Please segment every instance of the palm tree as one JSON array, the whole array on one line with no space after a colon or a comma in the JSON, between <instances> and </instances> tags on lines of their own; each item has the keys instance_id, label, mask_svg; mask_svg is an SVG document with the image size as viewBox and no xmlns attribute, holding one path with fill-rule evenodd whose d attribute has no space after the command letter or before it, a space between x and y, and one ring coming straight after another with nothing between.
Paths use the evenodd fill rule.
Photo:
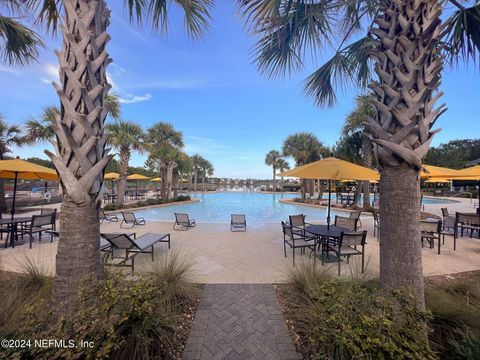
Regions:
<instances>
[{"instance_id":1,"label":"palm tree","mask_svg":"<svg viewBox=\"0 0 480 360\"><path fill-rule=\"evenodd\" d=\"M273 171L272 186L272 191L274 192L276 191L275 180L276 175L276 171L279 166L279 160L281 159L281 155L279 151L275 150L270 150L272 151L268 152L265 158L265 164L271 166L272 166Z\"/></svg>"},{"instance_id":2,"label":"palm tree","mask_svg":"<svg viewBox=\"0 0 480 360\"><path fill-rule=\"evenodd\" d=\"M362 165L369 168L373 168L373 145L371 140L367 133L365 125L368 121L369 118L373 118L375 115L374 109L369 100L369 96L364 95L356 97L356 108L346 117L345 122L342 128L342 136L350 136L354 134L359 134L362 140L361 149L361 155ZM363 206L366 211L370 208L370 185L369 181L363 181L362 188L363 186ZM356 199L358 202L358 195Z\"/></svg>"},{"instance_id":3,"label":"palm tree","mask_svg":"<svg viewBox=\"0 0 480 360\"><path fill-rule=\"evenodd\" d=\"M306 132L299 132L288 137L284 142L282 149L284 156L294 158L297 167L298 166L304 165L318 160L324 156L326 150L323 145L314 134ZM312 181L305 182L302 178L302 198L305 198L305 194L307 190L306 187L313 188ZM312 188L309 193L313 193Z\"/></svg>"},{"instance_id":4,"label":"palm tree","mask_svg":"<svg viewBox=\"0 0 480 360\"><path fill-rule=\"evenodd\" d=\"M202 158L200 163L200 167L202 174L202 191L205 192L205 183L207 176L212 176L214 173L214 168L212 164L207 160L203 158Z\"/></svg>"},{"instance_id":5,"label":"palm tree","mask_svg":"<svg viewBox=\"0 0 480 360\"><path fill-rule=\"evenodd\" d=\"M161 186L161 195L165 200L168 196L168 180L169 162L174 160L176 156L175 151L179 150L184 146L183 139L183 134L179 131L175 130L172 124L162 122L158 122L148 129L146 139L147 149L150 154L150 158L157 163L159 172L162 179ZM170 168L175 164L170 163Z\"/></svg>"},{"instance_id":6,"label":"palm tree","mask_svg":"<svg viewBox=\"0 0 480 360\"><path fill-rule=\"evenodd\" d=\"M118 150L118 154L120 159L119 166L120 177L117 181L118 187L117 191L116 206L121 207L124 203L124 197L125 193L129 162L133 151L137 151L142 152L144 148L143 143L144 134L141 126L132 121L118 120L114 123L106 125L106 130L109 144Z\"/></svg>"},{"instance_id":7,"label":"palm tree","mask_svg":"<svg viewBox=\"0 0 480 360\"><path fill-rule=\"evenodd\" d=\"M302 0L238 0L259 39L255 47L256 61L260 70L273 77L302 69L304 56L309 48L315 54L317 50L333 45L333 56L305 80L305 94L313 97L318 105L333 105L336 101L335 84L350 81L360 88L368 86L373 92L370 96L375 112L366 125L373 142L381 176L380 187L380 209L382 233L380 243L380 283L383 288L411 287L415 292L420 307L424 307L424 291L419 228L420 211L419 172L433 136L438 130L431 130L435 122L445 110L443 105L435 108L435 104L442 94L438 90L445 56L454 64L463 60L476 62L480 52L480 38L477 33L480 26L480 3L454 0L399 1L393 0L367 1L332 0L326 7L324 2L306 2ZM441 17L444 8L449 12L443 25ZM372 81L375 72L376 79Z\"/></svg>"},{"instance_id":8,"label":"palm tree","mask_svg":"<svg viewBox=\"0 0 480 360\"><path fill-rule=\"evenodd\" d=\"M285 171L290 169L290 167L287 161L283 158L279 158L277 162L277 167L278 169L281 173ZM284 178L285 177L281 176L281 190L283 193L284 189Z\"/></svg>"},{"instance_id":9,"label":"palm tree","mask_svg":"<svg viewBox=\"0 0 480 360\"><path fill-rule=\"evenodd\" d=\"M55 306L56 315L60 315L68 310L81 278L88 276L101 277L98 199L102 191L104 169L112 157L105 148L107 140L104 128L107 113L106 96L111 86L107 81L106 70L111 60L107 52L106 46L110 38L107 32L110 14L105 0L70 0L54 1L34 0L26 2L10 1L12 8L26 8L27 4L33 9L38 9L37 21L55 31L61 15L63 20L60 27L63 34L62 50L57 53L60 65L60 84L53 84L61 102L60 116L55 119L55 153L46 150L60 176L60 181L64 195L61 209L59 242L56 261L56 275L52 302L65 306ZM209 13L212 0L149 0L135 1L125 0L131 19L140 22L148 15L155 31L164 32L168 29L168 16L173 4L179 7L184 14L187 33L194 38L200 37L208 27ZM25 63L37 57L36 46L41 43L34 33L2 16L2 25L9 21L9 29L16 27L25 39L18 36L8 37L6 45L2 44L1 51L10 63ZM0 37L3 42L6 33L2 28ZM25 40L23 43L15 40Z\"/></svg>"},{"instance_id":10,"label":"palm tree","mask_svg":"<svg viewBox=\"0 0 480 360\"><path fill-rule=\"evenodd\" d=\"M178 189L183 176L187 176L191 174L193 167L192 159L186 154L182 152L179 156L176 162L177 164L173 171L174 196L175 199L178 195Z\"/></svg>"},{"instance_id":11,"label":"palm tree","mask_svg":"<svg viewBox=\"0 0 480 360\"><path fill-rule=\"evenodd\" d=\"M201 169L201 166L204 159L199 154L195 154L191 156L193 168L194 180L194 189L193 189L196 193L197 189L198 174Z\"/></svg>"},{"instance_id":12,"label":"palm tree","mask_svg":"<svg viewBox=\"0 0 480 360\"><path fill-rule=\"evenodd\" d=\"M24 139L21 135L21 128L17 126L13 125L8 125L4 116L0 113L0 160L4 160L6 154L10 152L10 148L12 145L16 146L20 146L25 143ZM3 212L7 210L6 202L5 197L5 189L4 187L5 183L5 179L0 179L0 212Z\"/></svg>"}]
</instances>

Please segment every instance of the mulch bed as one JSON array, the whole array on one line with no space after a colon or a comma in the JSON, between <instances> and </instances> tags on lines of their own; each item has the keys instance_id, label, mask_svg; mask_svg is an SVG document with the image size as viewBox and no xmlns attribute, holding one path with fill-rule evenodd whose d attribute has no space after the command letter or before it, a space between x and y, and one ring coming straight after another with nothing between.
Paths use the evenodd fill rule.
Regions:
<instances>
[{"instance_id":1,"label":"mulch bed","mask_svg":"<svg viewBox=\"0 0 480 360\"><path fill-rule=\"evenodd\" d=\"M474 271L462 272L458 273L442 275L430 276L425 278L425 284L432 286L445 286L456 282L473 281L480 281L480 270L476 270Z\"/></svg>"}]
</instances>

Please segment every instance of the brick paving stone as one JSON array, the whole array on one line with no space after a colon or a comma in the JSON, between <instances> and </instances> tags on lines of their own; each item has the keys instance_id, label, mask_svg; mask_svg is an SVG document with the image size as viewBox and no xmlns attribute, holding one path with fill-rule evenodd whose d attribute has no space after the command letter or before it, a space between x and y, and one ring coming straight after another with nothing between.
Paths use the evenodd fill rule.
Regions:
<instances>
[{"instance_id":1,"label":"brick paving stone","mask_svg":"<svg viewBox=\"0 0 480 360\"><path fill-rule=\"evenodd\" d=\"M299 358L288 332L273 286L269 284L206 284L204 292L204 296L199 305L188 341L182 356L182 360L228 360L269 359L298 360Z\"/></svg>"}]
</instances>

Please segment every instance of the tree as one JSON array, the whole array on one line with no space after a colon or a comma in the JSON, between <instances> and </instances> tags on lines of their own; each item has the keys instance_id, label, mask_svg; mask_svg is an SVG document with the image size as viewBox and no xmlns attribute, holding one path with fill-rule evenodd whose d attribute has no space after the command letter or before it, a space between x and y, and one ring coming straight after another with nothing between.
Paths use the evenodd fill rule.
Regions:
<instances>
[{"instance_id":1,"label":"tree","mask_svg":"<svg viewBox=\"0 0 480 360\"><path fill-rule=\"evenodd\" d=\"M26 2L10 1L12 8L23 8L38 9L37 21L46 24L48 29L55 31L61 14L63 21L60 27L63 34L62 51L56 52L60 63L60 84L54 84L61 103L59 115L55 117L55 153L46 150L60 176L60 181L64 194L61 210L60 225L60 235L56 261L56 274L52 301L56 304L55 311L58 316L68 310L81 279L87 276L100 277L101 273L99 226L98 211L102 189L104 169L112 157L105 148L107 141L103 126L107 115L106 96L111 87L106 76L106 68L111 61L106 48L109 38L107 31L110 13L104 0L68 0L56 1L34 0ZM192 38L200 37L208 27L209 11L212 4L211 0L134 0L125 0L131 20L143 21L143 14L149 15L154 31L166 32L168 25L169 4L177 5L184 13L186 30ZM7 38L6 52L9 63L26 63L38 56L34 46L40 42L30 33L21 29L29 41L14 43L11 36ZM0 28L1 41L7 36L5 30ZM5 24L5 17L1 17L1 26ZM13 46L22 45L17 51Z\"/></svg>"},{"instance_id":2,"label":"tree","mask_svg":"<svg viewBox=\"0 0 480 360\"><path fill-rule=\"evenodd\" d=\"M276 174L276 170L278 169L279 165L279 160L281 159L281 155L279 151L275 150L270 150L272 151L268 152L265 158L265 164L272 167L273 172L272 183L272 191L275 192L276 190L275 180Z\"/></svg>"},{"instance_id":3,"label":"tree","mask_svg":"<svg viewBox=\"0 0 480 360\"><path fill-rule=\"evenodd\" d=\"M22 146L24 143L24 139L21 135L21 131L20 127L13 125L7 124L5 117L0 113L0 160L5 160L5 155L10 152L10 146ZM5 197L5 180L0 178L0 211L3 212L7 210L6 202Z\"/></svg>"},{"instance_id":4,"label":"tree","mask_svg":"<svg viewBox=\"0 0 480 360\"><path fill-rule=\"evenodd\" d=\"M119 207L124 204L124 198L128 173L129 162L133 151L143 152L144 147L143 142L144 134L141 126L131 121L119 120L111 124L106 125L107 139L109 144L118 150L119 160L119 170L120 176L117 181L118 187L116 202L116 206Z\"/></svg>"},{"instance_id":5,"label":"tree","mask_svg":"<svg viewBox=\"0 0 480 360\"><path fill-rule=\"evenodd\" d=\"M180 155L177 161L177 166L174 168L173 173L174 195L175 199L178 195L178 189L183 176L189 176L193 170L193 166L192 159L188 155L184 153L180 153Z\"/></svg>"},{"instance_id":6,"label":"tree","mask_svg":"<svg viewBox=\"0 0 480 360\"><path fill-rule=\"evenodd\" d=\"M363 95L356 98L356 108L346 117L344 126L342 128L342 136L346 137L356 135L361 137L361 149L360 154L361 160L361 164L366 167L371 168L373 167L373 145L366 131L365 125L368 121L369 118L373 118L375 115L374 108L370 103L368 96ZM362 181L363 193L363 206L366 211L370 208L370 185L369 181ZM357 189L357 195L354 200L358 203L360 195L360 182L358 182ZM357 205L355 202L353 206Z\"/></svg>"},{"instance_id":7,"label":"tree","mask_svg":"<svg viewBox=\"0 0 480 360\"><path fill-rule=\"evenodd\" d=\"M424 307L424 292L419 229L420 211L419 172L433 136L438 130L431 130L436 120L445 110L443 104L435 109L435 104L442 94L438 89L443 68L444 55L453 64L470 59L475 62L480 52L480 4L476 1L469 7L464 6L468 1L449 0L403 1L390 0L370 1L333 0L328 2L307 2L300 0L238 0L258 39L255 47L257 64L260 70L273 77L298 70L303 67L303 59L308 49L315 55L317 51L333 45L333 56L305 80L305 94L314 98L317 105L333 105L336 101L335 84L344 84L349 81L363 90L368 83L371 90L370 100L375 110L375 116L369 118L366 125L373 142L381 175L380 188L380 225L382 229L380 244L380 283L383 288L411 287L415 293L420 307ZM448 14L443 24L440 16L452 4L456 10Z\"/></svg>"},{"instance_id":8,"label":"tree","mask_svg":"<svg viewBox=\"0 0 480 360\"><path fill-rule=\"evenodd\" d=\"M464 168L468 162L479 159L480 157L480 139L461 139L457 140L453 140L435 147L430 148L424 160L426 164L458 169Z\"/></svg>"},{"instance_id":9,"label":"tree","mask_svg":"<svg viewBox=\"0 0 480 360\"><path fill-rule=\"evenodd\" d=\"M214 168L212 164L207 160L203 158L202 158L200 162L200 167L202 175L202 191L205 192L205 183L207 176L212 176L214 173Z\"/></svg>"},{"instance_id":10,"label":"tree","mask_svg":"<svg viewBox=\"0 0 480 360\"><path fill-rule=\"evenodd\" d=\"M193 168L194 180L194 187L193 189L196 193L197 189L198 174L201 169L202 161L204 160L199 154L195 154L191 156Z\"/></svg>"},{"instance_id":11,"label":"tree","mask_svg":"<svg viewBox=\"0 0 480 360\"><path fill-rule=\"evenodd\" d=\"M183 140L183 134L175 129L172 124L162 122L158 122L148 129L146 137L147 150L149 151L149 158L157 164L157 168L160 174L161 180L161 195L165 200L168 196L168 163L176 158L176 151L181 149L184 145ZM174 164L170 162L170 167L174 166Z\"/></svg>"},{"instance_id":12,"label":"tree","mask_svg":"<svg viewBox=\"0 0 480 360\"><path fill-rule=\"evenodd\" d=\"M277 167L278 169L281 173L290 169L290 167L287 161L283 158L279 158L277 162ZM285 177L281 176L281 190L283 193L284 189L284 178Z\"/></svg>"},{"instance_id":13,"label":"tree","mask_svg":"<svg viewBox=\"0 0 480 360\"><path fill-rule=\"evenodd\" d=\"M314 134L306 132L300 132L289 136L284 142L282 149L283 155L293 157L298 167L318 160L325 155L325 149L322 144ZM307 184L311 188L309 193L313 193L312 181L307 182L302 179L302 197L305 197L306 188Z\"/></svg>"}]
</instances>

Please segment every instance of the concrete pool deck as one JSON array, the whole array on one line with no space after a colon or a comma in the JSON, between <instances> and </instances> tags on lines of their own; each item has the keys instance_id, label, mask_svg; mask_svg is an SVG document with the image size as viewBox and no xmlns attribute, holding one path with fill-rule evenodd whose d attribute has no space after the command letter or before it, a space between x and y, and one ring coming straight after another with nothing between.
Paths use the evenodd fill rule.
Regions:
<instances>
[{"instance_id":1,"label":"concrete pool deck","mask_svg":"<svg viewBox=\"0 0 480 360\"><path fill-rule=\"evenodd\" d=\"M138 226L133 230L139 235L149 232L171 234L172 248L168 250L166 244L157 244L155 250L157 256L168 251L178 251L189 259L193 266L194 280L201 283L273 283L286 281L288 270L292 268L292 250L287 247L287 259L283 253L283 238L280 224L265 224L262 228L249 229L245 232L231 233L228 224L212 224L200 223L194 228L184 231L172 231L173 222L148 221L146 226ZM480 239L465 237L457 239L457 250L453 252L453 238L447 237L440 256L435 249L422 248L424 274L428 276L454 273L466 271L480 270ZM30 259L52 275L54 270L57 239L52 243L46 238L41 242L35 241L32 250L26 245L0 250L0 265L4 270L21 272L26 258ZM367 276L374 277L378 275L379 263L379 244L373 236L373 220L371 216L362 216L363 229L368 230L366 250ZM153 266L149 255L140 254L136 259L136 269L139 273L149 271ZM342 265L342 274L349 277L352 273L359 274L360 259L353 257L348 265L345 261ZM473 212L473 205L469 201L447 204L451 214L456 211ZM121 230L118 223L106 223L101 225L101 232L131 232L131 230ZM425 205L425 211L439 214L443 204ZM314 261L307 255L302 257L297 250L297 265L302 261ZM336 271L335 264L325 266L333 275Z\"/></svg>"}]
</instances>

